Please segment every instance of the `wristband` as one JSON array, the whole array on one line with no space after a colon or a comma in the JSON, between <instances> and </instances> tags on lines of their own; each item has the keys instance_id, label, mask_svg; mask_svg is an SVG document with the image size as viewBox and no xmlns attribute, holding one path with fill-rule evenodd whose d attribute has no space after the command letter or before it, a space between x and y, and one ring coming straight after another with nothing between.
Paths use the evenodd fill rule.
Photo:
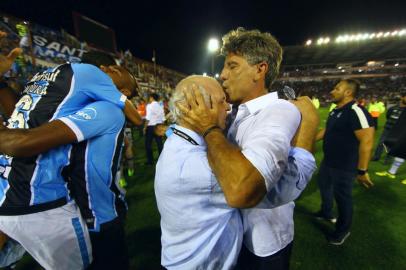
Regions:
<instances>
[{"instance_id":1,"label":"wristband","mask_svg":"<svg viewBox=\"0 0 406 270\"><path fill-rule=\"evenodd\" d=\"M220 129L221 131L221 128L219 126L215 125L210 127L203 133L202 137L203 135L203 139L204 138L212 131L216 129Z\"/></svg>"},{"instance_id":2,"label":"wristband","mask_svg":"<svg viewBox=\"0 0 406 270\"><path fill-rule=\"evenodd\" d=\"M366 174L367 172L367 170L363 170L359 169L356 171L358 171L358 175L362 176Z\"/></svg>"}]
</instances>

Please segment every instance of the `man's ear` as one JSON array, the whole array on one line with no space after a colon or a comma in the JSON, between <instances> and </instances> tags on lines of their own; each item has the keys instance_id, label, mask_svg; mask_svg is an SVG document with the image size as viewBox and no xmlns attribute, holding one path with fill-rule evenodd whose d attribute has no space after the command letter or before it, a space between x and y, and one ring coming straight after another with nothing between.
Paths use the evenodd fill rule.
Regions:
<instances>
[{"instance_id":1,"label":"man's ear","mask_svg":"<svg viewBox=\"0 0 406 270\"><path fill-rule=\"evenodd\" d=\"M104 72L107 72L108 68L106 66L102 65L101 64L99 68Z\"/></svg>"},{"instance_id":2,"label":"man's ear","mask_svg":"<svg viewBox=\"0 0 406 270\"><path fill-rule=\"evenodd\" d=\"M346 89L344 92L345 96L352 96L353 95L353 91L350 89Z\"/></svg>"},{"instance_id":3,"label":"man's ear","mask_svg":"<svg viewBox=\"0 0 406 270\"><path fill-rule=\"evenodd\" d=\"M257 67L254 79L255 79L256 82L262 78L266 78L265 77L268 71L269 67L267 63L266 62L262 62L256 65L256 67Z\"/></svg>"},{"instance_id":4,"label":"man's ear","mask_svg":"<svg viewBox=\"0 0 406 270\"><path fill-rule=\"evenodd\" d=\"M120 88L120 92L124 94L125 96L130 97L131 95L131 91L130 90L126 88L122 88L121 90Z\"/></svg>"}]
</instances>

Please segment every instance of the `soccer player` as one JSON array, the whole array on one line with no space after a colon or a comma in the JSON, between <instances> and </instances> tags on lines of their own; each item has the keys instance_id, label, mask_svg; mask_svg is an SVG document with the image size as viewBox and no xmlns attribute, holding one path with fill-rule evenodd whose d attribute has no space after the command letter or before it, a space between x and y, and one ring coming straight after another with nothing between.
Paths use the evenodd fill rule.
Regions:
<instances>
[{"instance_id":1,"label":"soccer player","mask_svg":"<svg viewBox=\"0 0 406 270\"><path fill-rule=\"evenodd\" d=\"M0 228L7 234L18 241L46 268L56 268L78 269L86 267L91 262L91 256L87 231L76 207L70 200L64 179L72 148L71 145L56 146L76 141L80 141L102 135L118 136L121 131L124 120L120 108L124 107L126 98L116 89L132 92L133 78L118 67L103 67L104 72L91 65L72 64L59 66L36 75L27 85L24 91L24 95L17 104L14 112L9 121L9 128L32 128L28 130L2 130L0 151L17 157L1 156L1 182ZM52 223L42 240L42 251L32 243L32 235L43 233L44 222L48 222L58 218L58 223ZM33 216L37 221L30 223L29 230L21 229L10 232L11 224L22 224L21 228L27 228L26 223ZM97 99L109 101L91 103ZM67 257L66 249L71 253ZM112 144L114 151L117 145ZM59 231L51 231L57 227ZM47 149L53 149L44 153Z\"/></svg>"}]
</instances>

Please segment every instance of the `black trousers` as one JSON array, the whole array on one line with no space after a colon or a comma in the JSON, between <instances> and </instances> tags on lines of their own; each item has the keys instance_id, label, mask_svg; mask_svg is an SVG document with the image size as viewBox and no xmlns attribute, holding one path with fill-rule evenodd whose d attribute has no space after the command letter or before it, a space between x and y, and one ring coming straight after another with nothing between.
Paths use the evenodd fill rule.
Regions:
<instances>
[{"instance_id":1,"label":"black trousers","mask_svg":"<svg viewBox=\"0 0 406 270\"><path fill-rule=\"evenodd\" d=\"M147 163L149 164L153 164L153 156L152 143L154 139L157 145L159 154L162 152L163 145L162 141L162 137L157 136L154 131L155 127L156 126L147 126L145 140L145 146L147 159Z\"/></svg>"},{"instance_id":2,"label":"black trousers","mask_svg":"<svg viewBox=\"0 0 406 270\"><path fill-rule=\"evenodd\" d=\"M88 270L99 270L110 269L125 270L129 269L128 247L127 247L123 222L118 218L111 222L99 232L89 232L92 246L93 261Z\"/></svg>"},{"instance_id":3,"label":"black trousers","mask_svg":"<svg viewBox=\"0 0 406 270\"><path fill-rule=\"evenodd\" d=\"M329 167L322 162L319 169L318 181L321 197L321 210L323 215L327 217L332 217L333 203L334 198L336 202L338 211L338 216L336 224L336 233L341 234L345 233L349 231L352 223L353 209L352 193L353 183L356 176L356 172L349 172Z\"/></svg>"},{"instance_id":4,"label":"black trousers","mask_svg":"<svg viewBox=\"0 0 406 270\"><path fill-rule=\"evenodd\" d=\"M251 252L246 248L244 244L243 244L238 260L237 265L235 269L238 270L288 270L289 266L293 242L290 242L287 246L276 253L266 257L261 257L257 256Z\"/></svg>"}]
</instances>

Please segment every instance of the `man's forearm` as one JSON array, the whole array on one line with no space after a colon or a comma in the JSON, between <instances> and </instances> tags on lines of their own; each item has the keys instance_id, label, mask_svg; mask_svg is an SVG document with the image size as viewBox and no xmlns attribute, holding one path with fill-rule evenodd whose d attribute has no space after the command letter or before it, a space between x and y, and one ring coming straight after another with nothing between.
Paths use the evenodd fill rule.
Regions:
<instances>
[{"instance_id":1,"label":"man's forearm","mask_svg":"<svg viewBox=\"0 0 406 270\"><path fill-rule=\"evenodd\" d=\"M21 129L7 129L5 128L0 130L0 152L12 156L16 157L20 157L27 156L23 154L31 152L29 148L34 146L30 144L29 135L29 130Z\"/></svg>"},{"instance_id":2,"label":"man's forearm","mask_svg":"<svg viewBox=\"0 0 406 270\"><path fill-rule=\"evenodd\" d=\"M3 127L0 131L0 152L14 157L30 157L47 151L55 147L66 144L71 143L76 141L76 136L70 128L66 126L63 122L57 120L45 124L41 127L30 129L8 129Z\"/></svg>"},{"instance_id":3,"label":"man's forearm","mask_svg":"<svg viewBox=\"0 0 406 270\"><path fill-rule=\"evenodd\" d=\"M368 168L369 161L371 157L371 154L373 146L373 141L365 140L366 141L361 141L359 147L359 154L358 169L367 170Z\"/></svg>"},{"instance_id":4,"label":"man's forearm","mask_svg":"<svg viewBox=\"0 0 406 270\"><path fill-rule=\"evenodd\" d=\"M260 174L256 169L244 156L241 152L240 149L229 143L223 134L220 130L214 130L205 137L208 148L208 159L211 167L225 195L227 202L231 207L242 208L252 207L259 203L264 196L266 192L265 182Z\"/></svg>"},{"instance_id":5,"label":"man's forearm","mask_svg":"<svg viewBox=\"0 0 406 270\"><path fill-rule=\"evenodd\" d=\"M142 124L142 119L135 107L127 98L124 109L124 113L127 119L132 123L137 126Z\"/></svg>"},{"instance_id":6,"label":"man's forearm","mask_svg":"<svg viewBox=\"0 0 406 270\"><path fill-rule=\"evenodd\" d=\"M7 87L0 89L0 104L4 110L4 114L5 113L7 117L10 117L13 111L18 100L17 95L11 88Z\"/></svg>"}]
</instances>

